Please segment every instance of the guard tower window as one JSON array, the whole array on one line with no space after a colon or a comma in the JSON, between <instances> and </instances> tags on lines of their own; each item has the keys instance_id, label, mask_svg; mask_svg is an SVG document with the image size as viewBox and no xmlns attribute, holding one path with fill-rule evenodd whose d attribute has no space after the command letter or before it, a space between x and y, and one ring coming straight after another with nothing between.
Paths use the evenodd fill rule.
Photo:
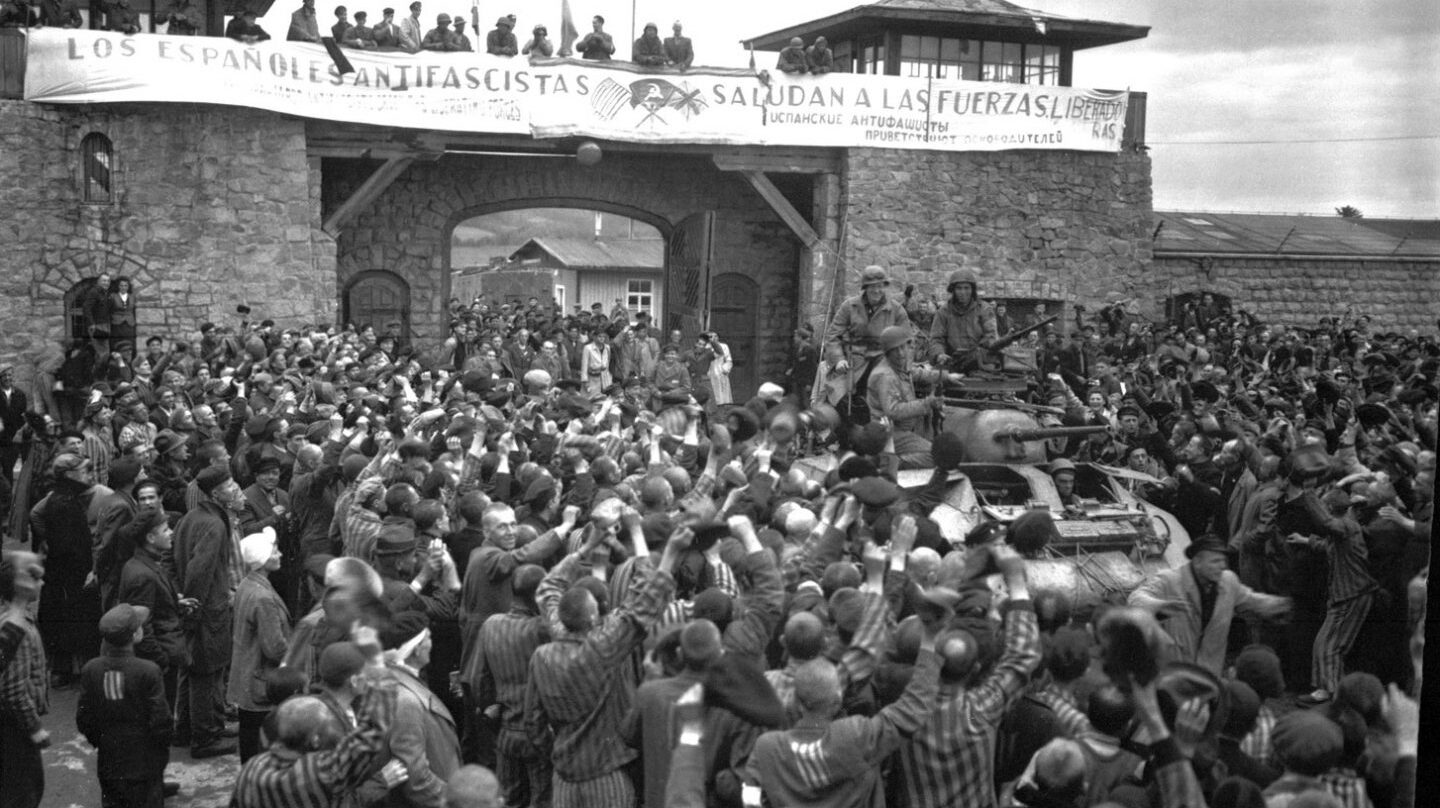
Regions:
<instances>
[{"instance_id":1,"label":"guard tower window","mask_svg":"<svg viewBox=\"0 0 1440 808\"><path fill-rule=\"evenodd\" d=\"M84 137L81 143L81 155L83 179L83 199L86 204L109 204L113 198L113 153L111 140L103 133L93 132Z\"/></svg>"},{"instance_id":2,"label":"guard tower window","mask_svg":"<svg viewBox=\"0 0 1440 808\"><path fill-rule=\"evenodd\" d=\"M861 74L873 74L880 75L885 73L886 50L883 37L874 37L859 41L856 53L855 72Z\"/></svg>"},{"instance_id":3,"label":"guard tower window","mask_svg":"<svg viewBox=\"0 0 1440 808\"><path fill-rule=\"evenodd\" d=\"M903 35L900 44L900 75L915 78L954 79L1048 85L1058 85L1060 81L1061 48L1055 46L914 35Z\"/></svg>"}]
</instances>

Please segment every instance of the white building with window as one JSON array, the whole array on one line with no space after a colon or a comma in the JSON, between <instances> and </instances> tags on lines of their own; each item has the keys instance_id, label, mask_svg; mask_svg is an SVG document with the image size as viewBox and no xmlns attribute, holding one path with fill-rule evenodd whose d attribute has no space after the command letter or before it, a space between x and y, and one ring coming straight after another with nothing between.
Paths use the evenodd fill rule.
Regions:
<instances>
[{"instance_id":1,"label":"white building with window","mask_svg":"<svg viewBox=\"0 0 1440 808\"><path fill-rule=\"evenodd\" d=\"M607 316L619 305L627 310L631 318L642 311L649 313L656 322L661 322L663 314L665 243L662 239L602 240L586 238L559 238L546 237L530 239L508 256L507 263L489 272L497 273L520 270L552 270L553 298L569 311L579 308L587 311L598 302Z\"/></svg>"}]
</instances>

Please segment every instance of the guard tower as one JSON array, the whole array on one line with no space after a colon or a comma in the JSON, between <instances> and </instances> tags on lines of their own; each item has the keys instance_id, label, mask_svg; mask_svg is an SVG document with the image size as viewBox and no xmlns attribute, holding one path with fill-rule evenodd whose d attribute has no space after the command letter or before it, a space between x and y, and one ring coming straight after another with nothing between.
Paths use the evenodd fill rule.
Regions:
<instances>
[{"instance_id":1,"label":"guard tower","mask_svg":"<svg viewBox=\"0 0 1440 808\"><path fill-rule=\"evenodd\" d=\"M825 37L833 51L836 71L927 78L1070 86L1074 51L1140 39L1148 36L1149 27L1064 17L998 0L881 0L822 18L792 26L742 41L748 47L762 51L780 51L796 36L809 45L819 36Z\"/></svg>"}]
</instances>

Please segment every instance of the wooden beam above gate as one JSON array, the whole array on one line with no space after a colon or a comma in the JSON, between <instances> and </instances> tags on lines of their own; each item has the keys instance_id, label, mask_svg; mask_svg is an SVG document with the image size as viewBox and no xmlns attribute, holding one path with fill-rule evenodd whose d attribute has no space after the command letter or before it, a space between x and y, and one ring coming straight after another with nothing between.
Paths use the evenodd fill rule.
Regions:
<instances>
[{"instance_id":1,"label":"wooden beam above gate","mask_svg":"<svg viewBox=\"0 0 1440 808\"><path fill-rule=\"evenodd\" d=\"M391 185L417 158L413 155L390 157L365 180L323 223L322 229L333 238L338 236L340 230L362 211L369 207L379 195Z\"/></svg>"},{"instance_id":2,"label":"wooden beam above gate","mask_svg":"<svg viewBox=\"0 0 1440 808\"><path fill-rule=\"evenodd\" d=\"M773 148L767 148L763 151L750 149L713 153L712 160L721 171L754 171L778 173L820 174L839 172L839 158L828 151L814 150L785 150Z\"/></svg>"},{"instance_id":3,"label":"wooden beam above gate","mask_svg":"<svg viewBox=\"0 0 1440 808\"><path fill-rule=\"evenodd\" d=\"M784 221L807 248L813 250L822 240L811 225L761 170L742 170L740 172L769 205L776 214Z\"/></svg>"}]
</instances>

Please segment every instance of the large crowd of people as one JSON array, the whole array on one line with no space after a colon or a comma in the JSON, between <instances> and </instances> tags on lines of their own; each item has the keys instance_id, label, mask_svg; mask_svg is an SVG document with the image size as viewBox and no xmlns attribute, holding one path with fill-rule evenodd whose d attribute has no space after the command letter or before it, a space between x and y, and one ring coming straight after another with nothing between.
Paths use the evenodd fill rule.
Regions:
<instances>
[{"instance_id":1,"label":"large crowd of people","mask_svg":"<svg viewBox=\"0 0 1440 808\"><path fill-rule=\"evenodd\" d=\"M83 301L79 337L39 365L30 395L0 366L0 472L9 486L8 546L0 571L0 806L38 806L45 787L40 751L68 717L46 716L51 688L79 689L75 726L94 746L106 806L157 806L174 789L163 776L174 747L197 759L239 754L232 806L607 806L1333 806L1413 806L1423 619L1435 472L1438 335L1381 333L1366 316L1323 317L1303 328L1265 323L1208 295L1153 323L1119 300L1068 321L982 299L974 272L949 275L942 299L893 287L884 267L865 268L860 290L819 327L797 328L791 365L731 402L727 350L716 335L659 331L646 313L486 300L450 301L450 333L417 344L395 324L273 323L240 306L233 322L200 324L193 335L137 331L149 291L106 276ZM945 539L933 491L960 480L969 449L936 427L950 393L976 379L1006 379L1003 393L1050 425L1099 427L1046 445L1058 502ZM1085 463L1115 471L1136 496L1171 511L1190 535L1185 562L1097 605L1031 583L1029 561L1060 519L1088 518L1073 481ZM936 469L924 489L897 484L907 468Z\"/></svg>"}]
</instances>

